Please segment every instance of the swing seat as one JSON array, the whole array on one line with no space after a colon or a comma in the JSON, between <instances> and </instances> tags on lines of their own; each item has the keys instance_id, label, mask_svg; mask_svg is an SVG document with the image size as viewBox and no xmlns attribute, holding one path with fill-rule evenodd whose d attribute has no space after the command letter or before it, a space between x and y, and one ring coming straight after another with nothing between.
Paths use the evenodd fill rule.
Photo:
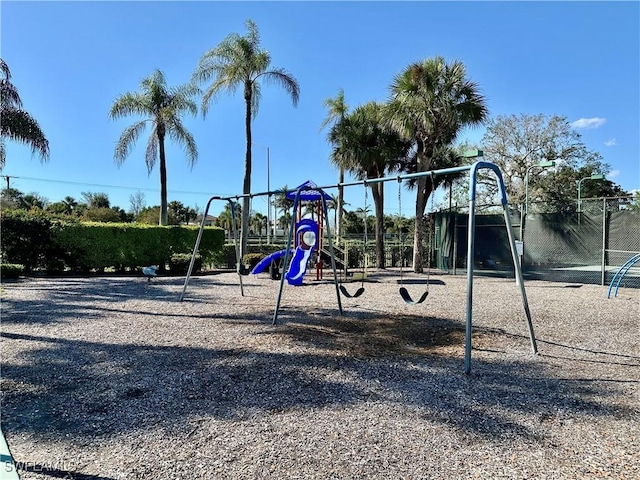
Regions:
<instances>
[{"instance_id":1,"label":"swing seat","mask_svg":"<svg viewBox=\"0 0 640 480\"><path fill-rule=\"evenodd\" d=\"M408 291L405 287L400 287L399 292L401 296L405 302L406 303L410 305L419 304L423 303L426 299L429 293L428 290L423 293L421 297L417 300L413 300L410 295Z\"/></svg>"},{"instance_id":2,"label":"swing seat","mask_svg":"<svg viewBox=\"0 0 640 480\"><path fill-rule=\"evenodd\" d=\"M339 288L343 295L348 298L356 298L360 296L364 293L365 289L364 287L359 287L357 291L352 295L349 293L344 285L340 285Z\"/></svg>"}]
</instances>

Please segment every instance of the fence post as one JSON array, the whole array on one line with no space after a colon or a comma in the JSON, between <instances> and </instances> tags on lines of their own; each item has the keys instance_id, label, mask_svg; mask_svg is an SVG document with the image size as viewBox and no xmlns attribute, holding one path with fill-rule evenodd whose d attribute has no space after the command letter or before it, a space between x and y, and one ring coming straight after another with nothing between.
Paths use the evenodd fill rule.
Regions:
<instances>
[{"instance_id":1,"label":"fence post","mask_svg":"<svg viewBox=\"0 0 640 480\"><path fill-rule=\"evenodd\" d=\"M607 205L607 201L606 197L603 197L603 205L602 228L602 247L601 270L601 285L604 286L606 278L606 240L607 236L606 231Z\"/></svg>"}]
</instances>

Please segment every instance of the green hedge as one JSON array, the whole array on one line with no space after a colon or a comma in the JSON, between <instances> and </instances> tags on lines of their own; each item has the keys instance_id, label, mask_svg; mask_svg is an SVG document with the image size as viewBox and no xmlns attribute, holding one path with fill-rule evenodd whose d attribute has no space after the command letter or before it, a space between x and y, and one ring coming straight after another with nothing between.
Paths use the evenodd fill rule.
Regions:
<instances>
[{"instance_id":1,"label":"green hedge","mask_svg":"<svg viewBox=\"0 0 640 480\"><path fill-rule=\"evenodd\" d=\"M63 266L80 271L113 267L119 270L154 264L165 266L173 254L191 254L200 227L172 226L158 226L122 223L68 222L26 212L3 212L1 222L2 236L1 249L3 262L23 264L27 273L36 268L59 270ZM198 252L206 264L220 257L224 242L224 231L215 227L205 227Z\"/></svg>"},{"instance_id":2,"label":"green hedge","mask_svg":"<svg viewBox=\"0 0 640 480\"><path fill-rule=\"evenodd\" d=\"M178 274L187 274L189 266L191 262L192 254L181 253L172 255L169 261L169 268L171 273ZM194 265L192 273L201 271L203 262L201 255L197 254L195 258Z\"/></svg>"},{"instance_id":3,"label":"green hedge","mask_svg":"<svg viewBox=\"0 0 640 480\"><path fill-rule=\"evenodd\" d=\"M2 214L0 225L1 234L0 251L3 263L20 264L24 266L24 270L27 274L34 269L46 265L49 259L58 256L62 253L51 240L52 225L58 220L43 213L34 213L23 210L4 210Z\"/></svg>"},{"instance_id":4,"label":"green hedge","mask_svg":"<svg viewBox=\"0 0 640 480\"><path fill-rule=\"evenodd\" d=\"M4 280L5 279L15 279L19 277L24 271L23 265L15 264L0 264L0 278Z\"/></svg>"}]
</instances>

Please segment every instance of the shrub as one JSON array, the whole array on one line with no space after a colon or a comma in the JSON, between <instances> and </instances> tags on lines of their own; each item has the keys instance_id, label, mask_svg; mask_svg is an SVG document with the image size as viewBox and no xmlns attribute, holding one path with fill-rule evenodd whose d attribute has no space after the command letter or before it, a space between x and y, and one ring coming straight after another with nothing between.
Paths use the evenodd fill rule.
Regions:
<instances>
[{"instance_id":1,"label":"shrub","mask_svg":"<svg viewBox=\"0 0 640 480\"><path fill-rule=\"evenodd\" d=\"M111 208L107 208L104 207L100 208L89 208L83 212L82 218L84 221L95 222L114 223L121 222L121 218L118 212Z\"/></svg>"},{"instance_id":2,"label":"shrub","mask_svg":"<svg viewBox=\"0 0 640 480\"><path fill-rule=\"evenodd\" d=\"M2 241L0 245L3 261L7 263L20 264L24 266L24 270L27 274L34 269L45 265L47 257L53 253L54 248L51 238L51 233L53 221L45 214L41 212L30 212L23 210L7 210L2 213L0 228L2 232Z\"/></svg>"},{"instance_id":3,"label":"shrub","mask_svg":"<svg viewBox=\"0 0 640 480\"><path fill-rule=\"evenodd\" d=\"M191 261L192 254L181 253L179 254L174 254L170 257L169 264L169 268L172 273L182 274L186 274ZM198 253L195 258L194 267L192 273L201 271L203 263L202 256Z\"/></svg>"},{"instance_id":4,"label":"shrub","mask_svg":"<svg viewBox=\"0 0 640 480\"><path fill-rule=\"evenodd\" d=\"M46 266L46 270L47 274L58 274L64 271L65 267L65 263L62 259L56 258L52 258L48 260Z\"/></svg>"},{"instance_id":5,"label":"shrub","mask_svg":"<svg viewBox=\"0 0 640 480\"><path fill-rule=\"evenodd\" d=\"M243 264L249 266L249 270L252 270L265 256L265 255L258 253L249 253L244 256L243 260Z\"/></svg>"},{"instance_id":6,"label":"shrub","mask_svg":"<svg viewBox=\"0 0 640 480\"><path fill-rule=\"evenodd\" d=\"M225 244L222 249L217 256L213 259L212 263L218 267L222 268L235 269L236 267L236 252L234 244Z\"/></svg>"},{"instance_id":7,"label":"shrub","mask_svg":"<svg viewBox=\"0 0 640 480\"><path fill-rule=\"evenodd\" d=\"M24 273L24 266L19 264L6 264L2 263L4 264L0 264L0 278L4 280L5 279L13 279L17 278Z\"/></svg>"},{"instance_id":8,"label":"shrub","mask_svg":"<svg viewBox=\"0 0 640 480\"><path fill-rule=\"evenodd\" d=\"M73 270L87 272L93 269L100 271L111 266L122 272L126 268L136 268L142 265L160 265L162 269L169 262L173 254L187 254L192 251L199 229L195 227L180 226L166 227L124 223L79 222L72 220L62 220L45 214L22 211L3 211L1 219L2 238L1 247L1 258L4 263L22 264L26 273L36 268L46 268L49 272L58 273L67 266ZM210 263L214 258L221 256L225 233L217 227L205 227L199 249L202 262Z\"/></svg>"}]
</instances>

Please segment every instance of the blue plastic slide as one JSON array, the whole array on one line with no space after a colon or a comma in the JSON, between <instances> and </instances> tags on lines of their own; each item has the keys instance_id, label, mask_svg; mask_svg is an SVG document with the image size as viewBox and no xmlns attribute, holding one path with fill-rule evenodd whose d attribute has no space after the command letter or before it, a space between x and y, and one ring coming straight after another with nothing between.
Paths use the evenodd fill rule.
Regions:
<instances>
[{"instance_id":1,"label":"blue plastic slide","mask_svg":"<svg viewBox=\"0 0 640 480\"><path fill-rule=\"evenodd\" d=\"M261 273L267 270L272 261L276 262L285 255L286 249L279 251L275 252L269 255L263 259L252 269L251 274L256 274Z\"/></svg>"},{"instance_id":2,"label":"blue plastic slide","mask_svg":"<svg viewBox=\"0 0 640 480\"><path fill-rule=\"evenodd\" d=\"M318 230L318 226L316 222L309 219L302 219L296 226L296 230L297 246L293 252L285 278L290 285L302 285L303 279L307 268L308 262L317 245ZM251 271L252 274L257 274L265 271L273 261L277 261L285 256L287 249L275 252L262 259Z\"/></svg>"},{"instance_id":3,"label":"blue plastic slide","mask_svg":"<svg viewBox=\"0 0 640 480\"><path fill-rule=\"evenodd\" d=\"M307 261L310 255L311 251L300 248L296 248L292 253L291 265L285 276L289 284L294 285L301 285L303 276L306 272L307 265ZM275 252L262 259L252 270L250 274L258 274L267 270L272 262L277 262L284 257L287 249Z\"/></svg>"},{"instance_id":4,"label":"blue plastic slide","mask_svg":"<svg viewBox=\"0 0 640 480\"><path fill-rule=\"evenodd\" d=\"M296 244L297 246L295 250L287 272L286 271L285 277L290 285L302 285L305 272L310 258L317 245L318 235L318 224L314 221L310 219L301 219L296 226Z\"/></svg>"}]
</instances>

